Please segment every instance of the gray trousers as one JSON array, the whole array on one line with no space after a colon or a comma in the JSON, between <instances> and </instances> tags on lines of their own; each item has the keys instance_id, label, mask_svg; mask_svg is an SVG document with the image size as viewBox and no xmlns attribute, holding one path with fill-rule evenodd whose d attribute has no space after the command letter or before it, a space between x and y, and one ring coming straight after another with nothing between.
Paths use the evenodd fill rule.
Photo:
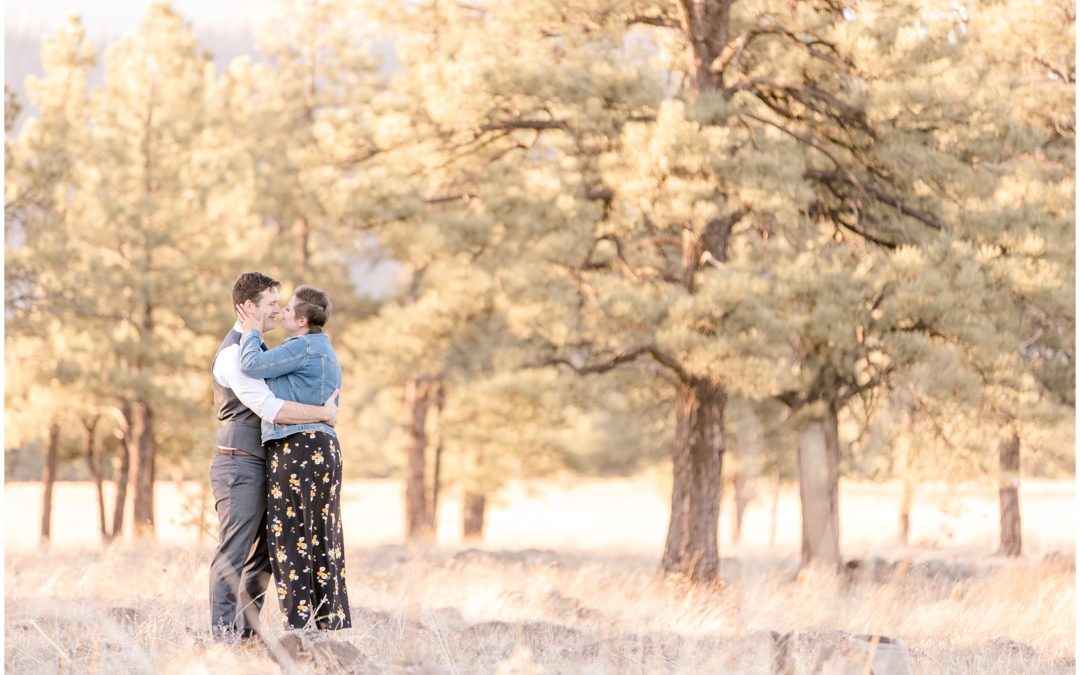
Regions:
<instances>
[{"instance_id":1,"label":"gray trousers","mask_svg":"<svg viewBox=\"0 0 1080 675\"><path fill-rule=\"evenodd\" d=\"M212 634L219 638L249 637L254 634L271 574L266 525L266 464L262 458L216 454L210 469L211 484L219 521L219 542L210 567L210 601Z\"/></svg>"}]
</instances>

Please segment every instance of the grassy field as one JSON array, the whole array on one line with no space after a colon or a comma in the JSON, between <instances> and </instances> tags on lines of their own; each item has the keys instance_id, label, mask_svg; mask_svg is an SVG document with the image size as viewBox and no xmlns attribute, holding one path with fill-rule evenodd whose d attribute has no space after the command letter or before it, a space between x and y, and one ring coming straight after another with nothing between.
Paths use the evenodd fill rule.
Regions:
<instances>
[{"instance_id":1,"label":"grassy field","mask_svg":"<svg viewBox=\"0 0 1080 675\"><path fill-rule=\"evenodd\" d=\"M924 486L912 517L912 547L895 544L899 486L843 483L841 493L844 556L873 561L841 576L797 569L798 495L790 486L780 493L775 541L769 545L771 502L767 495L750 505L740 544L731 544L727 503L721 529L724 585L718 589L693 588L655 576L666 524L663 486L653 480L553 482L511 486L490 509L486 541L473 547L458 538L460 500L452 494L443 500L438 544L422 549L401 547L402 485L384 480L348 483L343 500L349 587L354 627L313 645L294 659L278 648L207 645L209 539L181 524L185 504L197 504L198 485L161 483L157 494L158 542L150 548L125 540L104 551L98 546L91 486L61 483L56 490L54 541L48 550L37 549L40 485L8 483L5 487L5 671L15 673L72 672L374 672L423 673L670 672L770 672L776 641L770 632L788 633L794 673L839 672L852 633L882 634L903 640L916 673L1070 673L1075 671L1075 492L1073 482L1027 482L1022 489L1027 555L1016 561L995 557L996 492L978 486ZM280 614L273 602L262 613L270 643L278 645Z\"/></svg>"}]
</instances>

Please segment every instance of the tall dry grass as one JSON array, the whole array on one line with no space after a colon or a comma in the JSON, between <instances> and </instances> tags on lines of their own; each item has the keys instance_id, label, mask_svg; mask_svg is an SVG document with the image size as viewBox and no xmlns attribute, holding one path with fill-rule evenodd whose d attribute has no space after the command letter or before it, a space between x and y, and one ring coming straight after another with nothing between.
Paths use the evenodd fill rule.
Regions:
<instances>
[{"instance_id":1,"label":"tall dry grass","mask_svg":"<svg viewBox=\"0 0 1080 675\"><path fill-rule=\"evenodd\" d=\"M697 589L655 577L655 560L644 557L560 554L552 552L460 552L383 547L349 553L347 570L355 626L334 636L357 647L374 671L403 672L421 662L455 672L770 672L771 630L798 632L798 672L811 672L821 649L850 633L884 633L908 644L917 672L954 673L1072 672L1075 662L1075 571L1066 563L953 565L898 567L888 582L795 571L790 560L753 559L727 563L727 584L721 589ZM278 669L269 650L218 646L206 643L208 551L142 550L123 545L100 553L56 552L10 555L5 567L5 667L8 672L271 672ZM269 639L281 637L280 613L272 603L262 613Z\"/></svg>"},{"instance_id":2,"label":"tall dry grass","mask_svg":"<svg viewBox=\"0 0 1080 675\"><path fill-rule=\"evenodd\" d=\"M347 535L348 586L355 626L333 637L354 646L361 658L350 665L353 672L547 673L770 672L773 647L770 631L795 631L795 672L812 673L822 654L856 632L899 637L908 647L916 673L1067 673L1075 670L1075 562L1071 554L1045 556L1051 548L1067 550L1072 531L1059 533L1058 544L1017 560L1005 560L971 548L875 548L869 539L857 542L863 550L889 553L842 575L798 569L795 550L725 547L722 588L699 589L656 577L659 553L627 539L621 547L609 545L612 528L598 534L599 546L583 547L586 531L567 531L573 545L523 550L498 537L482 551L451 542L423 549L382 544L363 534L357 515ZM5 671L15 673L80 672L248 673L279 672L282 668L268 648L219 646L208 642L208 572L211 546L165 544L147 547L124 541L108 549L55 545L49 550L9 547L5 561ZM272 600L262 613L267 637L274 644L282 635L280 613ZM282 661L287 672L326 672L328 663ZM544 523L518 517L519 539L526 541L530 527L545 534ZM527 507L507 502L503 512ZM576 493L563 491L562 498L572 502Z\"/></svg>"}]
</instances>

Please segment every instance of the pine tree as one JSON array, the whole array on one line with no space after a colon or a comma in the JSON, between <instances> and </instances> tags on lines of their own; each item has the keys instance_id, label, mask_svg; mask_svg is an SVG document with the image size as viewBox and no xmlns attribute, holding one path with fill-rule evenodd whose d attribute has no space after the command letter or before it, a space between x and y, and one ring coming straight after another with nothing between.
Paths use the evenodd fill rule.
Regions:
<instances>
[{"instance_id":1,"label":"pine tree","mask_svg":"<svg viewBox=\"0 0 1080 675\"><path fill-rule=\"evenodd\" d=\"M8 299L29 323L40 321L41 330L81 336L64 343L62 353L81 365L85 379L104 388L94 403L121 411L125 446L117 472L118 495L113 534L119 534L129 473L134 493L135 533L146 536L153 532L153 483L159 447L175 452L209 442L209 422L192 424L191 419L205 419L205 373L216 341L203 330L209 318L217 316L226 281L219 273L229 249L216 234L229 226L218 219L211 196L219 179L215 135L206 129L207 92L213 77L212 63L199 52L190 27L164 5L150 6L137 33L110 45L105 54L105 86L85 97L85 70L93 53L82 38L78 21L69 23L62 42L46 42L46 62L55 61L40 84L31 87L42 118L28 121L16 142L15 165L31 178L12 182L24 191L12 202L32 204L18 224L24 239L8 253L27 263L8 267L24 279ZM51 185L49 208L33 198L33 185ZM62 183L48 176L62 169Z\"/></svg>"}]
</instances>

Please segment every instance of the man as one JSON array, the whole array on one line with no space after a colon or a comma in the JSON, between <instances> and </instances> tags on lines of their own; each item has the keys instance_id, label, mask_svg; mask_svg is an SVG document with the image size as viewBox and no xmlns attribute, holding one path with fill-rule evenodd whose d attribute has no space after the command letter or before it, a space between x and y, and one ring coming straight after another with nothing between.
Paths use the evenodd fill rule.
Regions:
<instances>
[{"instance_id":1,"label":"man","mask_svg":"<svg viewBox=\"0 0 1080 675\"><path fill-rule=\"evenodd\" d=\"M272 422L290 424L325 422L333 426L337 418L336 390L324 406L305 405L276 398L263 380L246 377L240 370L240 339L242 332L237 322L220 345L212 368L215 405L220 426L217 435L217 452L210 470L211 483L219 522L219 543L210 568L210 594L212 633L215 639L229 641L254 637L271 570L266 535L266 463L261 439L260 418ZM275 329L280 311L280 282L260 273L250 272L238 276L232 291L233 305L264 317L263 332Z\"/></svg>"}]
</instances>

